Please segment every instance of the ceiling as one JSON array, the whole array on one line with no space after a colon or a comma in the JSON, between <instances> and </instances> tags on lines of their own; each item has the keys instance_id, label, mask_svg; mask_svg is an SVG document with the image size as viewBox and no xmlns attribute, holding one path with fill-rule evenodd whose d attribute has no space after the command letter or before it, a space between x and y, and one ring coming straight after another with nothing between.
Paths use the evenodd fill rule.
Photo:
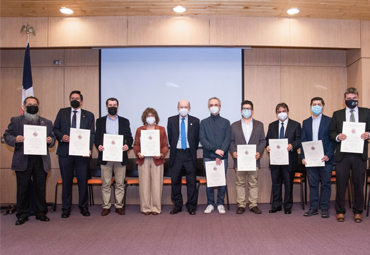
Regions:
<instances>
[{"instance_id":1,"label":"ceiling","mask_svg":"<svg viewBox=\"0 0 370 255\"><path fill-rule=\"evenodd\" d=\"M149 0L61 0L0 0L0 16L5 17L54 17L77 16L122 16L145 15L180 15L172 11L173 7L180 4L188 9L183 15L223 15L246 16L279 17L292 17L286 13L286 10L293 7L299 8L301 12L293 17L323 18L336 19L355 19L370 20L370 0L266 0L247 0L243 1L239 0L224 0L220 1L204 0L175 0L169 1ZM74 14L70 15L66 15L59 12L60 7L67 7L74 10Z\"/></svg>"}]
</instances>

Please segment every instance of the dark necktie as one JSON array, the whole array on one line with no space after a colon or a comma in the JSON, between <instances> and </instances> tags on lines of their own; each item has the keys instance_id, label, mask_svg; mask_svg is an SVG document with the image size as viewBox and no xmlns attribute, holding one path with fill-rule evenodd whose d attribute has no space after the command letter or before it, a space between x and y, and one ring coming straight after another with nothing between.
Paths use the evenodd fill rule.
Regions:
<instances>
[{"instance_id":1,"label":"dark necktie","mask_svg":"<svg viewBox=\"0 0 370 255\"><path fill-rule=\"evenodd\" d=\"M72 118L72 122L71 126L72 128L76 128L76 117L77 119L76 115L77 111L73 111L74 113Z\"/></svg>"},{"instance_id":2,"label":"dark necktie","mask_svg":"<svg viewBox=\"0 0 370 255\"><path fill-rule=\"evenodd\" d=\"M185 149L187 148L186 137L185 120L184 122L185 118L182 118L181 127L181 145L182 149L186 150Z\"/></svg>"},{"instance_id":3,"label":"dark necktie","mask_svg":"<svg viewBox=\"0 0 370 255\"><path fill-rule=\"evenodd\" d=\"M282 125L280 129L280 134L279 139L283 139L284 137L284 124L282 121Z\"/></svg>"},{"instance_id":4,"label":"dark necktie","mask_svg":"<svg viewBox=\"0 0 370 255\"><path fill-rule=\"evenodd\" d=\"M355 122L355 121L354 112L353 114L354 110L350 110L351 113L350 118L350 122Z\"/></svg>"}]
</instances>

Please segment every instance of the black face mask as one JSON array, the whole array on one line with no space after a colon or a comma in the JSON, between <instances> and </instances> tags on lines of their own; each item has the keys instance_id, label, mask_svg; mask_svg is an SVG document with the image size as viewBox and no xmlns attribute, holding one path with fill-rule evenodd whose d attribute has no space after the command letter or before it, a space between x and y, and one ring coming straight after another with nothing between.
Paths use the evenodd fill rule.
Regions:
<instances>
[{"instance_id":1,"label":"black face mask","mask_svg":"<svg viewBox=\"0 0 370 255\"><path fill-rule=\"evenodd\" d=\"M117 107L108 107L108 113L111 115L116 115L117 113Z\"/></svg>"},{"instance_id":2,"label":"black face mask","mask_svg":"<svg viewBox=\"0 0 370 255\"><path fill-rule=\"evenodd\" d=\"M80 102L76 100L72 100L74 101L71 101L71 106L74 108L78 108L80 106Z\"/></svg>"},{"instance_id":3,"label":"black face mask","mask_svg":"<svg viewBox=\"0 0 370 255\"><path fill-rule=\"evenodd\" d=\"M353 109L358 105L358 100L345 100L345 103L348 108Z\"/></svg>"},{"instance_id":4,"label":"black face mask","mask_svg":"<svg viewBox=\"0 0 370 255\"><path fill-rule=\"evenodd\" d=\"M37 113L39 109L38 110L38 106L32 105L31 106L27 106L26 109L27 113L31 114L35 114Z\"/></svg>"}]
</instances>

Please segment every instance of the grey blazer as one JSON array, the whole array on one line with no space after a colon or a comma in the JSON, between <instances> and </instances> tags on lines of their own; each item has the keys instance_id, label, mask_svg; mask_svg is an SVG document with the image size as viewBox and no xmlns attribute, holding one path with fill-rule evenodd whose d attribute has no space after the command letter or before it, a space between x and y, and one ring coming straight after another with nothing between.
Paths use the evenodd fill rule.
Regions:
<instances>
[{"instance_id":1,"label":"grey blazer","mask_svg":"<svg viewBox=\"0 0 370 255\"><path fill-rule=\"evenodd\" d=\"M8 127L4 134L4 139L6 143L10 146L15 148L12 161L11 169L17 171L25 171L27 167L28 161L28 155L24 155L23 150L23 143L16 143L16 138L19 134L23 136L23 130L24 130L23 126L25 123L25 118L22 114L21 116L13 117L11 118L11 122ZM53 132L53 126L51 121L44 118L40 117L40 126L47 126L47 137L52 137L52 142L49 144L47 144L48 148L52 148L55 144L56 138ZM47 172L51 169L51 162L50 157L49 150L47 150L47 155L42 156L44 171Z\"/></svg>"},{"instance_id":2,"label":"grey blazer","mask_svg":"<svg viewBox=\"0 0 370 255\"><path fill-rule=\"evenodd\" d=\"M248 144L255 144L256 146L256 151L260 153L260 158L262 157L266 144L266 142L263 123L257 120L253 119L253 129ZM233 157L233 152L237 152L237 145L243 145L247 144L243 133L241 120L238 120L231 125L232 133L231 138L231 142L229 150L231 153ZM238 167L237 166L237 160L238 159L234 158L234 168ZM260 159L258 159L257 162L257 167L260 167Z\"/></svg>"}]
</instances>

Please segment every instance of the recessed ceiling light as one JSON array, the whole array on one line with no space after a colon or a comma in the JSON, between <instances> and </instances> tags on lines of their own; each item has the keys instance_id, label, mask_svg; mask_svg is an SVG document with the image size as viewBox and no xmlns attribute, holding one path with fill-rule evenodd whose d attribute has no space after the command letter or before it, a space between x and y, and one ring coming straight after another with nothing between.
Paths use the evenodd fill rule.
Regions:
<instances>
[{"instance_id":1,"label":"recessed ceiling light","mask_svg":"<svg viewBox=\"0 0 370 255\"><path fill-rule=\"evenodd\" d=\"M287 12L289 15L293 15L298 13L301 11L297 8L290 8L292 9L288 9Z\"/></svg>"},{"instance_id":2,"label":"recessed ceiling light","mask_svg":"<svg viewBox=\"0 0 370 255\"><path fill-rule=\"evenodd\" d=\"M73 10L65 7L61 7L59 11L64 14L72 14L75 12Z\"/></svg>"},{"instance_id":3,"label":"recessed ceiling light","mask_svg":"<svg viewBox=\"0 0 370 255\"><path fill-rule=\"evenodd\" d=\"M186 11L186 8L179 5L179 6L174 7L173 10L174 11L178 13L182 13Z\"/></svg>"}]
</instances>

